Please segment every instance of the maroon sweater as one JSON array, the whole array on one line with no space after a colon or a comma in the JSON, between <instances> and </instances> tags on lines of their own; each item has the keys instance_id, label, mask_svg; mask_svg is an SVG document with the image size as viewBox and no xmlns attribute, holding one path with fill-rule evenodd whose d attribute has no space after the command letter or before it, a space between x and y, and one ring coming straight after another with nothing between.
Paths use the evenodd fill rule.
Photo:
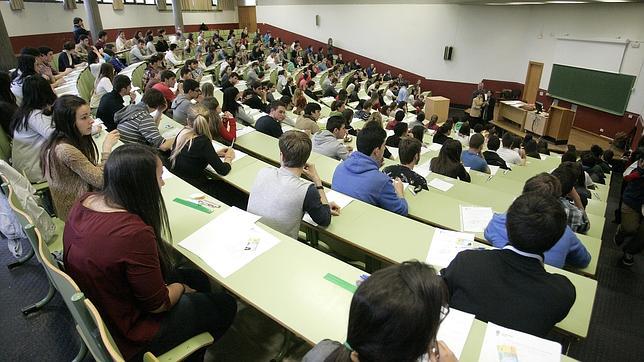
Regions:
<instances>
[{"instance_id":1,"label":"maroon sweater","mask_svg":"<svg viewBox=\"0 0 644 362\"><path fill-rule=\"evenodd\" d=\"M64 261L66 270L86 296L95 304L108 326L115 341L126 360L131 358L148 344L158 331L164 314L154 314L149 312L170 303L168 292L163 278L153 229L147 225L136 215L126 212L115 212L109 213L93 211L81 204L90 194L86 194L77 201L70 212L64 229Z\"/></svg>"}]
</instances>

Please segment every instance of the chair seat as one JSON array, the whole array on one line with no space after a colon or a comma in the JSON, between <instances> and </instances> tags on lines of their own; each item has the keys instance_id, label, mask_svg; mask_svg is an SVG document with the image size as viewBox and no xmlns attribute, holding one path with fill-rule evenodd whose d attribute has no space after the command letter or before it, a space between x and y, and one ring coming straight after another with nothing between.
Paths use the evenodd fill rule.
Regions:
<instances>
[{"instance_id":1,"label":"chair seat","mask_svg":"<svg viewBox=\"0 0 644 362\"><path fill-rule=\"evenodd\" d=\"M196 351L215 342L213 338L207 331L191 338L158 357L149 352L145 353L143 360L145 362L168 362L181 361Z\"/></svg>"},{"instance_id":2,"label":"chair seat","mask_svg":"<svg viewBox=\"0 0 644 362\"><path fill-rule=\"evenodd\" d=\"M40 192L44 191L48 189L48 182L44 181L46 182L37 183L33 183L32 185L38 194L39 191Z\"/></svg>"}]
</instances>

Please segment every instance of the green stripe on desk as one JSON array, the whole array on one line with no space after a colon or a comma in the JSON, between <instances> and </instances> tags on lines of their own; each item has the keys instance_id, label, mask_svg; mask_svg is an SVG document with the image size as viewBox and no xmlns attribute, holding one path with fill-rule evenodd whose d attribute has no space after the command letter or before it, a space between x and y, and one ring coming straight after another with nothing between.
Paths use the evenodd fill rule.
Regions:
<instances>
[{"instance_id":1,"label":"green stripe on desk","mask_svg":"<svg viewBox=\"0 0 644 362\"><path fill-rule=\"evenodd\" d=\"M354 284L348 282L332 274L328 273L323 278L352 293L356 293L355 292L357 288Z\"/></svg>"},{"instance_id":2,"label":"green stripe on desk","mask_svg":"<svg viewBox=\"0 0 644 362\"><path fill-rule=\"evenodd\" d=\"M210 209L196 203L186 200L179 198L175 198L173 201L183 205L205 213L211 214L214 211Z\"/></svg>"}]
</instances>

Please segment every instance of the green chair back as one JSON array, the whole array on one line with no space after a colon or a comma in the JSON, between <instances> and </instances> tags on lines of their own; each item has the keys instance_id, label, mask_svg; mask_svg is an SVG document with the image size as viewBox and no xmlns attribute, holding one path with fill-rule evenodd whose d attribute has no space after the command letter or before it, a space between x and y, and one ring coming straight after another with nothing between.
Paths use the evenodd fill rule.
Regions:
<instances>
[{"instance_id":1,"label":"green chair back","mask_svg":"<svg viewBox=\"0 0 644 362\"><path fill-rule=\"evenodd\" d=\"M10 163L12 144L11 146L11 141L10 139L1 126L0 128L0 159L4 160L5 162Z\"/></svg>"},{"instance_id":2,"label":"green chair back","mask_svg":"<svg viewBox=\"0 0 644 362\"><path fill-rule=\"evenodd\" d=\"M78 78L77 83L78 95L89 103L94 90L94 83L95 79L90 70L88 65L81 73Z\"/></svg>"},{"instance_id":3,"label":"green chair back","mask_svg":"<svg viewBox=\"0 0 644 362\"><path fill-rule=\"evenodd\" d=\"M230 30L220 30L219 33L221 38L224 38L222 39L227 40Z\"/></svg>"},{"instance_id":4,"label":"green chair back","mask_svg":"<svg viewBox=\"0 0 644 362\"><path fill-rule=\"evenodd\" d=\"M54 53L53 58L51 64L54 70L57 71L58 71L59 59L60 52L55 54Z\"/></svg>"},{"instance_id":5,"label":"green chair back","mask_svg":"<svg viewBox=\"0 0 644 362\"><path fill-rule=\"evenodd\" d=\"M270 80L271 84L275 85L277 84L278 74L278 68L276 68L272 70L270 74Z\"/></svg>"},{"instance_id":6,"label":"green chair back","mask_svg":"<svg viewBox=\"0 0 644 362\"><path fill-rule=\"evenodd\" d=\"M132 83L132 86L137 87L138 87L142 90L144 89L143 80L144 75L146 67L147 67L147 62L144 62L136 68L132 73L131 79Z\"/></svg>"},{"instance_id":7,"label":"green chair back","mask_svg":"<svg viewBox=\"0 0 644 362\"><path fill-rule=\"evenodd\" d=\"M355 75L355 70L348 72L347 74L342 81L341 88L342 89L346 89L347 86L350 80L351 81L353 78L354 73Z\"/></svg>"}]
</instances>

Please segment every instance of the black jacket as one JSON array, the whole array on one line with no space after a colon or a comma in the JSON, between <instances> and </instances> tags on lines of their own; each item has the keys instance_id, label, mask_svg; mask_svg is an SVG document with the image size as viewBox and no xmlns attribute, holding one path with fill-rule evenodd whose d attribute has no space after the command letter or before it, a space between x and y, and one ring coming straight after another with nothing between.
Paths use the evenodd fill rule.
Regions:
<instances>
[{"instance_id":1,"label":"black jacket","mask_svg":"<svg viewBox=\"0 0 644 362\"><path fill-rule=\"evenodd\" d=\"M101 99L97 110L96 117L102 120L106 127L108 131L116 130L116 125L114 121L114 113L120 110L124 107L123 101L123 97L117 92L114 89L113 91L106 93Z\"/></svg>"},{"instance_id":2,"label":"black jacket","mask_svg":"<svg viewBox=\"0 0 644 362\"><path fill-rule=\"evenodd\" d=\"M510 169L507 165L505 161L494 151L489 151L489 150L483 152L484 159L485 159L488 165L497 166L498 166L502 169Z\"/></svg>"}]
</instances>

